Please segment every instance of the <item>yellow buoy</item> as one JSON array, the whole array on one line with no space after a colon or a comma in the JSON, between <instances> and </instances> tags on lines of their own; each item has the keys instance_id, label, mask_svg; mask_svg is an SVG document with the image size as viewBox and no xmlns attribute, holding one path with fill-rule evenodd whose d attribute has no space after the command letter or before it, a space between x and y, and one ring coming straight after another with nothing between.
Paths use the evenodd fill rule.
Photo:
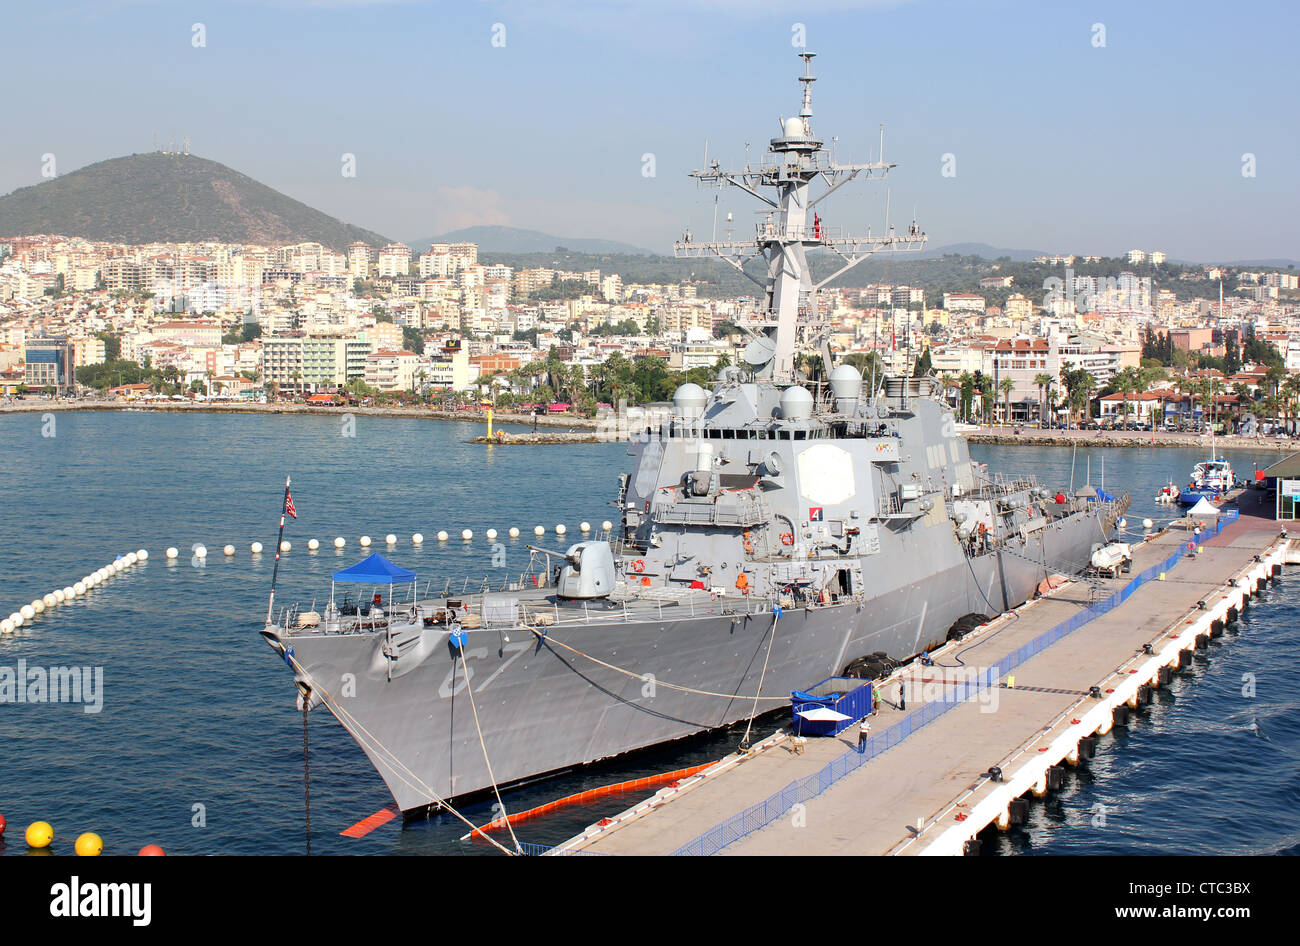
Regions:
<instances>
[{"instance_id":1,"label":"yellow buoy","mask_svg":"<svg viewBox=\"0 0 1300 946\"><path fill-rule=\"evenodd\" d=\"M26 842L31 848L42 849L48 847L52 842L54 834L52 826L48 822L38 821L28 826L25 835Z\"/></svg>"},{"instance_id":2,"label":"yellow buoy","mask_svg":"<svg viewBox=\"0 0 1300 946\"><path fill-rule=\"evenodd\" d=\"M79 836L76 840L74 847L76 854L83 857L98 856L103 852L103 841L96 833L88 832Z\"/></svg>"}]
</instances>

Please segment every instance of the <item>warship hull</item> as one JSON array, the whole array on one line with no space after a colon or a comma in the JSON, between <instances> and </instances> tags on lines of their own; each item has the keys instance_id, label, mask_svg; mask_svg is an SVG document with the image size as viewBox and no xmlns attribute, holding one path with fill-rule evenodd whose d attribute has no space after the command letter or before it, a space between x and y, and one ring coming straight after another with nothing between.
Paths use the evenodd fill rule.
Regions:
<instances>
[{"instance_id":1,"label":"warship hull","mask_svg":"<svg viewBox=\"0 0 1300 946\"><path fill-rule=\"evenodd\" d=\"M714 604L713 613L691 615L689 602L662 602L659 620L628 622L617 616L562 622L546 628L471 631L461 659L444 635L407 671L390 678L384 634L312 634L263 631L278 650L290 649L300 678L360 744L405 814L416 814L435 804L502 786L717 728L781 706L791 693L842 671L854 659L880 651L902 660L944 641L955 621L969 613L992 614L1024 603L1048 574L1080 570L1096 543L1105 542L1122 507L1092 503L1092 508L1062 518L1027 537L1017 537L982 555L968 557L952 540L940 543L906 533L886 561L872 561L868 594L830 604L783 609L779 617L762 602L733 597Z\"/></svg>"}]
</instances>

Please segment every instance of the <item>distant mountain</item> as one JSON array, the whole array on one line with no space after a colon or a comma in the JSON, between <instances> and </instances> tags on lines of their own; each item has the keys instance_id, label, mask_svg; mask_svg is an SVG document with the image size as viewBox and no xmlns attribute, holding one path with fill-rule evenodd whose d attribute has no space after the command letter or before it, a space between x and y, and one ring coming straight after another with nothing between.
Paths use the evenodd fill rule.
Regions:
<instances>
[{"instance_id":1,"label":"distant mountain","mask_svg":"<svg viewBox=\"0 0 1300 946\"><path fill-rule=\"evenodd\" d=\"M1001 248L982 243L959 243L932 248L928 248L919 254L918 258L936 258L952 254L964 256L978 256L992 261L1002 257L1010 257L1011 261L1022 262L1030 261L1038 256L1051 255L1039 250L1011 249Z\"/></svg>"},{"instance_id":2,"label":"distant mountain","mask_svg":"<svg viewBox=\"0 0 1300 946\"><path fill-rule=\"evenodd\" d=\"M619 242L595 238L560 237L533 230L501 226L471 226L437 236L407 242L416 253L425 252L434 242L472 242L478 244L480 251L488 253L549 253L560 247L582 253L599 254L660 255L646 249Z\"/></svg>"},{"instance_id":3,"label":"distant mountain","mask_svg":"<svg viewBox=\"0 0 1300 946\"><path fill-rule=\"evenodd\" d=\"M221 164L192 155L153 152L106 160L0 197L0 235L53 234L128 244L215 241L275 245L314 241L341 251L354 240L380 246L390 241L381 235L335 219Z\"/></svg>"}]
</instances>

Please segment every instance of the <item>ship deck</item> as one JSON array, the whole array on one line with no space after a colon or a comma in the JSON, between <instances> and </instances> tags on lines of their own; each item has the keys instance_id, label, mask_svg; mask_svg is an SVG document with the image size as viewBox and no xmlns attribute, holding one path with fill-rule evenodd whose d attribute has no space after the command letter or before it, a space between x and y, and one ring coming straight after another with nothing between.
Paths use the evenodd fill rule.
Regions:
<instances>
[{"instance_id":1,"label":"ship deck","mask_svg":"<svg viewBox=\"0 0 1300 946\"><path fill-rule=\"evenodd\" d=\"M1022 772L1058 762L1057 748L1104 710L1109 721L1108 695L1133 684L1140 665L1144 682L1154 671L1144 645L1160 656L1205 624L1211 615L1197 605L1204 601L1212 613L1227 614L1230 580L1249 582L1273 562L1285 560L1287 542L1256 492L1242 495L1240 517L1204 542L1199 554L1183 556L1164 578L1146 581L1116 606L1019 663L1011 674L992 673L997 683L980 697L957 703L940 715L933 710L961 668L1005 667L1008 656L1129 583L1131 576L1089 582L1075 581L988 624L975 633L934 653L934 667L915 661L880 684L880 712L870 721L873 734L900 733L889 747L854 767L859 727L852 725L837 737L809 738L802 748L784 731L771 735L748 754L738 754L554 848L552 853L653 854L908 854L952 852L952 839L970 837L987 824L990 803L1005 812L1009 784L1024 792ZM1176 526L1134 547L1134 574L1160 564L1191 538L1189 526ZM992 765L1006 773L1001 784L985 776ZM908 685L906 710L897 701L901 682ZM1102 702L1088 693L1099 686Z\"/></svg>"}]
</instances>

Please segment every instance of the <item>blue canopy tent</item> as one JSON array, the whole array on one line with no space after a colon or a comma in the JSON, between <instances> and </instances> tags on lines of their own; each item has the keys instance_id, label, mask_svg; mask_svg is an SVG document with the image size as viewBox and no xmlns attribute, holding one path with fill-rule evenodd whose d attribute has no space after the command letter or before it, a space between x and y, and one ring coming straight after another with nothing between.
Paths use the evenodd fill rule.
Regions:
<instances>
[{"instance_id":1,"label":"blue canopy tent","mask_svg":"<svg viewBox=\"0 0 1300 946\"><path fill-rule=\"evenodd\" d=\"M333 583L338 582L357 584L389 585L389 599L391 603L393 585L411 583L413 588L417 578L416 573L396 565L377 553L373 553L365 559L349 568L335 572L332 580L330 601L332 605L334 598Z\"/></svg>"}]
</instances>

